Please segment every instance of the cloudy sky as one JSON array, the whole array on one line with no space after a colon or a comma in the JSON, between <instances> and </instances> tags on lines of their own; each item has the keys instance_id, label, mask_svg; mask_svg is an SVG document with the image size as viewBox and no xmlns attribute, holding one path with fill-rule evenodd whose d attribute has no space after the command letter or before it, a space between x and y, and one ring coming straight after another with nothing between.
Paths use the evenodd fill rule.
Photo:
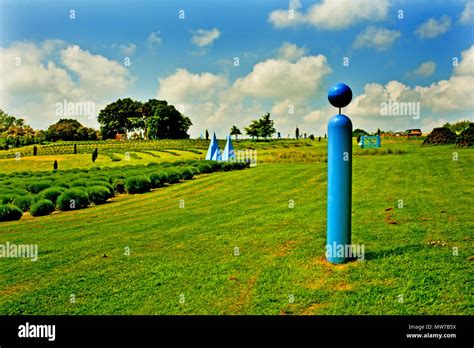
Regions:
<instances>
[{"instance_id":1,"label":"cloudy sky","mask_svg":"<svg viewBox=\"0 0 474 348\"><path fill-rule=\"evenodd\" d=\"M246 0L226 1L209 0L191 1L8 1L0 0L0 108L10 114L24 118L35 128L45 128L62 117L56 103L88 103L95 108L95 115L72 115L85 125L98 127L95 116L105 105L119 98L130 97L144 101L153 98L166 99L192 120L191 136L196 137L208 129L223 137L234 124L242 128L269 111L284 138L298 126L302 133L321 135L325 133L327 121L336 111L327 101L327 89L336 82L344 82L353 89L353 102L343 112L352 118L354 128L401 130L417 127L427 131L445 122L466 119L474 120L474 1L377 0L263 1ZM381 115L382 102L403 103L419 103L421 115Z\"/></svg>"}]
</instances>

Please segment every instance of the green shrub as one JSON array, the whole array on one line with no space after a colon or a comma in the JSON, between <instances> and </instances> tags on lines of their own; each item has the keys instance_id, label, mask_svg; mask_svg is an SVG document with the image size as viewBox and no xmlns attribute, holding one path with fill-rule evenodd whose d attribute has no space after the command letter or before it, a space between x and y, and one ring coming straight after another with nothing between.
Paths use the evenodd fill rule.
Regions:
<instances>
[{"instance_id":1,"label":"green shrub","mask_svg":"<svg viewBox=\"0 0 474 348\"><path fill-rule=\"evenodd\" d=\"M112 197L112 196L108 188L104 186L94 186L90 187L87 187L88 197L89 195L89 200L97 205L106 203L107 200Z\"/></svg>"},{"instance_id":2,"label":"green shrub","mask_svg":"<svg viewBox=\"0 0 474 348\"><path fill-rule=\"evenodd\" d=\"M70 185L72 187L86 187L88 185L88 181L85 179L79 179L72 181Z\"/></svg>"},{"instance_id":3,"label":"green shrub","mask_svg":"<svg viewBox=\"0 0 474 348\"><path fill-rule=\"evenodd\" d=\"M116 179L125 179L125 176L122 174L113 174L109 177L109 181L112 185L114 183Z\"/></svg>"},{"instance_id":4,"label":"green shrub","mask_svg":"<svg viewBox=\"0 0 474 348\"><path fill-rule=\"evenodd\" d=\"M191 168L187 167L180 169L181 178L185 180L189 180L193 178L194 174Z\"/></svg>"},{"instance_id":5,"label":"green shrub","mask_svg":"<svg viewBox=\"0 0 474 348\"><path fill-rule=\"evenodd\" d=\"M177 170L173 169L167 172L168 176L168 182L171 184L177 183L179 182L181 178L181 174Z\"/></svg>"},{"instance_id":6,"label":"green shrub","mask_svg":"<svg viewBox=\"0 0 474 348\"><path fill-rule=\"evenodd\" d=\"M211 173L213 170L210 164L206 163L202 163L197 166L199 167L197 167L201 174L202 173Z\"/></svg>"},{"instance_id":7,"label":"green shrub","mask_svg":"<svg viewBox=\"0 0 474 348\"><path fill-rule=\"evenodd\" d=\"M232 169L236 169L240 170L245 168L247 166L246 163L242 162L231 162L232 166Z\"/></svg>"},{"instance_id":8,"label":"green shrub","mask_svg":"<svg viewBox=\"0 0 474 348\"><path fill-rule=\"evenodd\" d=\"M37 194L43 190L47 189L47 188L51 187L51 182L49 181L39 181L37 182L33 182L27 185L27 187L28 191L34 194Z\"/></svg>"},{"instance_id":9,"label":"green shrub","mask_svg":"<svg viewBox=\"0 0 474 348\"><path fill-rule=\"evenodd\" d=\"M233 168L232 163L228 162L221 162L220 164L223 171L231 171Z\"/></svg>"},{"instance_id":10,"label":"green shrub","mask_svg":"<svg viewBox=\"0 0 474 348\"><path fill-rule=\"evenodd\" d=\"M58 208L63 211L81 209L87 207L89 202L88 194L83 189L73 188L74 189L69 189L65 191L58 197L57 202Z\"/></svg>"},{"instance_id":11,"label":"green shrub","mask_svg":"<svg viewBox=\"0 0 474 348\"><path fill-rule=\"evenodd\" d=\"M56 203L57 199L65 190L64 188L56 187L52 187L42 191L39 195L40 199L44 200L48 200L54 203Z\"/></svg>"},{"instance_id":12,"label":"green shrub","mask_svg":"<svg viewBox=\"0 0 474 348\"><path fill-rule=\"evenodd\" d=\"M40 200L33 204L30 209L30 214L33 216L42 216L47 215L53 212L55 209L53 202L47 199L40 199Z\"/></svg>"},{"instance_id":13,"label":"green shrub","mask_svg":"<svg viewBox=\"0 0 474 348\"><path fill-rule=\"evenodd\" d=\"M32 201L32 200L31 196L27 195L23 196L17 196L13 201L13 205L14 205L19 208L24 212L28 211L31 205Z\"/></svg>"},{"instance_id":14,"label":"green shrub","mask_svg":"<svg viewBox=\"0 0 474 348\"><path fill-rule=\"evenodd\" d=\"M0 204L2 205L11 204L18 196L18 195L11 193L8 193L0 195Z\"/></svg>"},{"instance_id":15,"label":"green shrub","mask_svg":"<svg viewBox=\"0 0 474 348\"><path fill-rule=\"evenodd\" d=\"M125 180L121 178L118 178L114 180L113 185L114 191L118 193L124 193L126 192L125 185Z\"/></svg>"},{"instance_id":16,"label":"green shrub","mask_svg":"<svg viewBox=\"0 0 474 348\"><path fill-rule=\"evenodd\" d=\"M194 176L201 174L201 171L196 167L198 166L193 166L189 167L193 173Z\"/></svg>"},{"instance_id":17,"label":"green shrub","mask_svg":"<svg viewBox=\"0 0 474 348\"><path fill-rule=\"evenodd\" d=\"M205 163L209 164L211 166L212 170L212 172L215 172L221 170L221 166L219 162L215 161L206 161Z\"/></svg>"},{"instance_id":18,"label":"green shrub","mask_svg":"<svg viewBox=\"0 0 474 348\"><path fill-rule=\"evenodd\" d=\"M154 188L163 187L168 181L168 176L166 172L157 172L159 173L155 173L151 174L150 179L152 188Z\"/></svg>"},{"instance_id":19,"label":"green shrub","mask_svg":"<svg viewBox=\"0 0 474 348\"><path fill-rule=\"evenodd\" d=\"M0 205L0 221L11 221L18 220L22 217L23 213L19 208L13 205L8 204L6 205Z\"/></svg>"},{"instance_id":20,"label":"green shrub","mask_svg":"<svg viewBox=\"0 0 474 348\"><path fill-rule=\"evenodd\" d=\"M87 186L89 187L98 186L106 187L108 190L111 196L109 197L113 197L114 195L114 188L110 183L109 185L108 181L92 180L93 181L89 181Z\"/></svg>"},{"instance_id":21,"label":"green shrub","mask_svg":"<svg viewBox=\"0 0 474 348\"><path fill-rule=\"evenodd\" d=\"M70 188L70 185L66 182L62 181L58 181L53 184L57 187L62 187L68 189L66 188Z\"/></svg>"},{"instance_id":22,"label":"green shrub","mask_svg":"<svg viewBox=\"0 0 474 348\"><path fill-rule=\"evenodd\" d=\"M127 179L125 185L127 192L131 194L148 192L151 188L151 180L144 176L134 176Z\"/></svg>"}]
</instances>

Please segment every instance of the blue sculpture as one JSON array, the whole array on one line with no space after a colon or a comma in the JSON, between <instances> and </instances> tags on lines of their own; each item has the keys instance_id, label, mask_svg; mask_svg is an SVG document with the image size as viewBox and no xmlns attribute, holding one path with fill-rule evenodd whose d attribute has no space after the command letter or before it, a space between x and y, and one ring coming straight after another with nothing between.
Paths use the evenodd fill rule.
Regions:
<instances>
[{"instance_id":1,"label":"blue sculpture","mask_svg":"<svg viewBox=\"0 0 474 348\"><path fill-rule=\"evenodd\" d=\"M218 146L218 142L215 133L214 133L209 146L206 156L205 160L217 160L218 157L220 157L220 152ZM218 156L217 154L218 152Z\"/></svg>"},{"instance_id":2,"label":"blue sculpture","mask_svg":"<svg viewBox=\"0 0 474 348\"><path fill-rule=\"evenodd\" d=\"M328 95L328 99L331 104L339 109L339 113L331 118L328 123L328 185L327 208L327 233L326 256L327 260L332 263L342 263L347 261L350 256L346 253L351 246L351 206L352 172L352 124L350 119L341 113L341 108L346 106L352 101L352 91L348 86L342 83L338 83L329 89Z\"/></svg>"},{"instance_id":3,"label":"blue sculpture","mask_svg":"<svg viewBox=\"0 0 474 348\"><path fill-rule=\"evenodd\" d=\"M230 135L227 136L227 140L222 156L222 160L224 161L235 160L236 158L235 152L232 143Z\"/></svg>"}]
</instances>

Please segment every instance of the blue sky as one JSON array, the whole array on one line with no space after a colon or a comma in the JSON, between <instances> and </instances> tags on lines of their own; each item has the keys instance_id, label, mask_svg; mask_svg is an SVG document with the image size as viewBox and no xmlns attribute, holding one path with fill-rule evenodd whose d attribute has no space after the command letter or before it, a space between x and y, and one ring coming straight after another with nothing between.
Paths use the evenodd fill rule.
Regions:
<instances>
[{"instance_id":1,"label":"blue sky","mask_svg":"<svg viewBox=\"0 0 474 348\"><path fill-rule=\"evenodd\" d=\"M466 1L327 1L193 1L1 1L0 41L3 85L0 90L0 107L9 113L26 118L34 127L45 128L59 118L52 107L57 102L93 102L97 112L105 105L123 96L145 101L150 98L164 97L193 120L192 136L197 136L205 129L216 130L222 138L234 123L241 128L266 112L271 112L282 135L293 132L296 124L307 133L324 134L327 120L335 110L327 105L326 90L334 83L342 81L351 86L355 98L347 111L355 126L396 130L421 127L426 131L444 121L473 118L473 104L464 100L473 98L471 47L474 43L472 15L473 4ZM380 102L388 99L398 102L420 102L422 117L380 116ZM81 123L98 126L93 116L77 115ZM296 20L286 21L285 14L293 8ZM12 58L23 57L21 65L12 67ZM454 56L463 64L460 69L452 66ZM284 17L271 17L275 11L282 11ZM342 66L343 57L349 57L349 66ZM234 67L234 56L239 58L240 66ZM425 23L424 35L416 31ZM184 10L185 19L179 19L179 10ZM70 10L75 10L75 18L70 20ZM403 19L397 18L399 10L403 10ZM132 65L123 65L127 56ZM294 105L294 112L289 112L289 105ZM462 51L468 57L462 62ZM211 39L212 33L218 33L217 38ZM459 106L453 95L459 96ZM193 36L204 41L193 41Z\"/></svg>"}]
</instances>

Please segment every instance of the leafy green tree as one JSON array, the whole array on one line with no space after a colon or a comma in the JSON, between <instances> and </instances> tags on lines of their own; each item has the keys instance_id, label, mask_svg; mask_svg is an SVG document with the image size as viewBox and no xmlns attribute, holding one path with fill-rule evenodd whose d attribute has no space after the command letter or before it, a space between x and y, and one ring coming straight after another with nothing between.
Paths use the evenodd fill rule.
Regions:
<instances>
[{"instance_id":1,"label":"leafy green tree","mask_svg":"<svg viewBox=\"0 0 474 348\"><path fill-rule=\"evenodd\" d=\"M364 135L368 135L369 133L362 129L356 128L358 129L356 129L352 132L352 136L355 137L361 136Z\"/></svg>"},{"instance_id":2,"label":"leafy green tree","mask_svg":"<svg viewBox=\"0 0 474 348\"><path fill-rule=\"evenodd\" d=\"M98 134L94 129L85 127L75 119L60 119L58 122L48 127L47 131L45 133L46 140L53 141L62 140L66 141L79 140L98 140Z\"/></svg>"},{"instance_id":3,"label":"leafy green tree","mask_svg":"<svg viewBox=\"0 0 474 348\"><path fill-rule=\"evenodd\" d=\"M297 141L299 138L300 132L298 127L296 127L295 134Z\"/></svg>"},{"instance_id":4,"label":"leafy green tree","mask_svg":"<svg viewBox=\"0 0 474 348\"><path fill-rule=\"evenodd\" d=\"M98 148L95 148L95 149L92 154L92 160L94 164L95 162L98 157Z\"/></svg>"},{"instance_id":5,"label":"leafy green tree","mask_svg":"<svg viewBox=\"0 0 474 348\"><path fill-rule=\"evenodd\" d=\"M98 121L101 125L100 130L104 139L109 139L114 138L117 133L123 134L137 128L145 128L143 104L130 98L124 98L107 105L106 107L99 112ZM146 110L149 110L151 103Z\"/></svg>"},{"instance_id":6,"label":"leafy green tree","mask_svg":"<svg viewBox=\"0 0 474 348\"><path fill-rule=\"evenodd\" d=\"M453 132L457 134L459 134L470 126L470 121L466 120L463 121L460 121L452 124L448 123L444 124L443 127L443 128L447 128L451 130Z\"/></svg>"},{"instance_id":7,"label":"leafy green tree","mask_svg":"<svg viewBox=\"0 0 474 348\"><path fill-rule=\"evenodd\" d=\"M238 139L238 135L241 135L242 134L239 128L238 129L235 125L233 126L232 127L230 131L230 135L236 136L235 137L236 141Z\"/></svg>"},{"instance_id":8,"label":"leafy green tree","mask_svg":"<svg viewBox=\"0 0 474 348\"><path fill-rule=\"evenodd\" d=\"M209 140L209 133L207 129L206 128L205 135L206 140Z\"/></svg>"},{"instance_id":9,"label":"leafy green tree","mask_svg":"<svg viewBox=\"0 0 474 348\"><path fill-rule=\"evenodd\" d=\"M149 138L156 139L186 139L190 137L187 132L192 123L190 119L179 112L173 105L160 104L155 107L155 114L147 119L147 133Z\"/></svg>"},{"instance_id":10,"label":"leafy green tree","mask_svg":"<svg viewBox=\"0 0 474 348\"><path fill-rule=\"evenodd\" d=\"M259 120L254 120L248 127L244 128L246 134L253 138L256 138L258 141L259 136L261 135L260 126Z\"/></svg>"},{"instance_id":11,"label":"leafy green tree","mask_svg":"<svg viewBox=\"0 0 474 348\"><path fill-rule=\"evenodd\" d=\"M274 127L274 122L270 117L270 113L266 113L259 121L260 135L266 140L267 138L272 136L276 131Z\"/></svg>"}]
</instances>

